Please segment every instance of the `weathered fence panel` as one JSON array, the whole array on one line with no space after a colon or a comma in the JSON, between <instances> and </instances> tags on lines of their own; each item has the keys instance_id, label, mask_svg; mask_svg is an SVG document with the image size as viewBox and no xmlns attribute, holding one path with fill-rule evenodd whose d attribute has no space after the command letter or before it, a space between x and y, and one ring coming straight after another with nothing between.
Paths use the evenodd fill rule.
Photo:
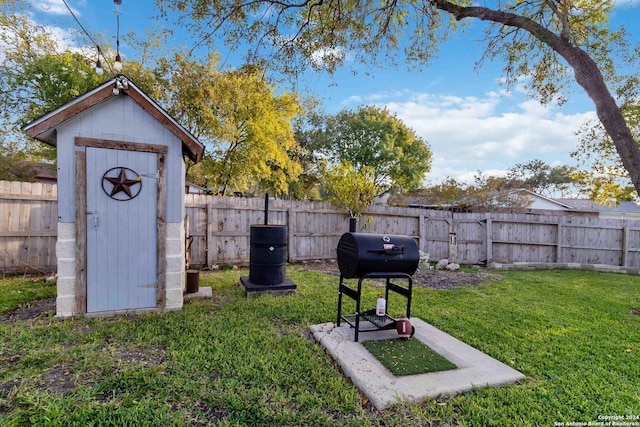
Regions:
<instances>
[{"instance_id":1,"label":"weathered fence panel","mask_svg":"<svg viewBox=\"0 0 640 427\"><path fill-rule=\"evenodd\" d=\"M635 266L640 266L640 228L636 227L628 226L623 227L625 235L625 239L622 258L624 262L621 263L621 265Z\"/></svg>"},{"instance_id":2,"label":"weathered fence panel","mask_svg":"<svg viewBox=\"0 0 640 427\"><path fill-rule=\"evenodd\" d=\"M422 251L429 253L431 260L448 259L463 264L530 262L602 264L640 267L640 221L604 219L584 216L546 216L500 213L454 213L447 211L374 205L362 216L358 225L358 231L370 233L407 235L414 238ZM55 249L57 218L56 185L22 183L0 181L0 272L19 273L30 271L52 272L56 267ZM201 267L227 263L246 265L249 261L250 240L249 235L251 225L265 223L264 199L231 198L200 195L185 195L186 213L189 217L191 266ZM348 230L348 215L327 203L269 200L268 224L286 225L288 229L288 258L290 262L318 259L334 259L339 237Z\"/></svg>"},{"instance_id":3,"label":"weathered fence panel","mask_svg":"<svg viewBox=\"0 0 640 427\"><path fill-rule=\"evenodd\" d=\"M0 181L0 271L11 274L34 272L49 273L56 270L55 246L57 235L57 186L50 184Z\"/></svg>"},{"instance_id":4,"label":"weathered fence panel","mask_svg":"<svg viewBox=\"0 0 640 427\"><path fill-rule=\"evenodd\" d=\"M493 261L497 262L506 263L513 262L517 260L527 259L530 262L556 262L557 232L557 224L530 222L513 222L509 221L493 220L492 224L493 256Z\"/></svg>"}]
</instances>

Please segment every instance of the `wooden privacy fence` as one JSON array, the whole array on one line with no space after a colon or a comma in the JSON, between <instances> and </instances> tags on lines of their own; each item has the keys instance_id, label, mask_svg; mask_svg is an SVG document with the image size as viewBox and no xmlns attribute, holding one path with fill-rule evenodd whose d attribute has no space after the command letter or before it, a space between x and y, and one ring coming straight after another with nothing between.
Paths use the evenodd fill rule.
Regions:
<instances>
[{"instance_id":1,"label":"wooden privacy fence","mask_svg":"<svg viewBox=\"0 0 640 427\"><path fill-rule=\"evenodd\" d=\"M414 238L423 252L429 253L431 261L446 258L462 264L529 262L599 264L617 266L640 267L640 221L602 219L584 216L545 216L498 213L452 213L447 211L381 206L372 206L360 219L358 232L407 235ZM56 185L0 181L0 271L7 273L51 272L56 270L55 248L57 216ZM186 213L189 217L189 235L193 238L190 248L192 265L202 267L220 264L248 264L250 248L250 225L264 223L264 200L196 195L185 195ZM319 259L335 259L339 237L348 230L348 215L327 203L269 200L269 223L288 226L288 258L290 262Z\"/></svg>"},{"instance_id":2,"label":"wooden privacy fence","mask_svg":"<svg viewBox=\"0 0 640 427\"><path fill-rule=\"evenodd\" d=\"M50 273L56 270L55 248L57 236L57 185L50 184L0 181L0 272L12 274L30 272Z\"/></svg>"},{"instance_id":3,"label":"wooden privacy fence","mask_svg":"<svg viewBox=\"0 0 640 427\"><path fill-rule=\"evenodd\" d=\"M640 221L632 220L601 219L596 217L563 215L551 216L493 213L463 214L438 211L429 211L427 218L427 246L424 250L430 253L431 259L450 258L455 251L455 261L464 264L473 264L491 262L506 263L521 262L601 264L619 266L640 267ZM451 240L454 232L455 240Z\"/></svg>"},{"instance_id":4,"label":"wooden privacy fence","mask_svg":"<svg viewBox=\"0 0 640 427\"><path fill-rule=\"evenodd\" d=\"M462 264L529 262L599 264L640 267L640 221L601 219L596 217L560 215L555 216L497 213L452 213L447 211L381 206L372 206L360 220L358 231L371 233L408 235L414 238L423 252L429 253L431 261L447 258ZM264 200L229 198L195 195L187 195L186 208L191 220L189 233L193 236L192 261L194 265L209 266L222 263L249 263L249 232L251 224L264 224ZM288 225L288 249L290 262L315 259L332 259L340 236L348 230L348 215L328 204L316 202L297 202L277 200L269 202L269 224Z\"/></svg>"},{"instance_id":5,"label":"wooden privacy fence","mask_svg":"<svg viewBox=\"0 0 640 427\"><path fill-rule=\"evenodd\" d=\"M192 237L191 252L192 265L210 266L223 263L241 264L249 262L250 238L250 225L264 223L264 199L257 199L220 197L197 195L186 195L186 209L190 225L188 234ZM336 257L335 250L340 236L348 230L348 215L327 203L269 200L269 224L286 225L288 229L288 260L291 262L314 259L330 259ZM373 233L399 234L412 236L419 242L424 240L424 210L381 206L373 206L365 217L361 218L358 230Z\"/></svg>"}]
</instances>

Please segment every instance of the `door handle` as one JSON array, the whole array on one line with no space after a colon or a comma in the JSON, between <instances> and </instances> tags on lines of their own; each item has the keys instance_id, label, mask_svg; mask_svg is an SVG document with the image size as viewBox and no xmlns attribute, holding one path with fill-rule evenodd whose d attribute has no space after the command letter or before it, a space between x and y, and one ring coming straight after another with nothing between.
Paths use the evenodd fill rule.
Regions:
<instances>
[{"instance_id":1,"label":"door handle","mask_svg":"<svg viewBox=\"0 0 640 427\"><path fill-rule=\"evenodd\" d=\"M88 215L92 215L93 217L93 229L98 229L99 227L99 216L97 211L87 211L86 214Z\"/></svg>"}]
</instances>

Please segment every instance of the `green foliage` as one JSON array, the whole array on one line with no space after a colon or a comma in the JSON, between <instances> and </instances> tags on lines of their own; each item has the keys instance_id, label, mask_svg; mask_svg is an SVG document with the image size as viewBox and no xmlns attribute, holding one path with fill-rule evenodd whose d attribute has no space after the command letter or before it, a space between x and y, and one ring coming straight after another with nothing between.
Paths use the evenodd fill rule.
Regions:
<instances>
[{"instance_id":1,"label":"green foliage","mask_svg":"<svg viewBox=\"0 0 640 427\"><path fill-rule=\"evenodd\" d=\"M322 143L317 134L321 129L324 116L317 111L318 106L318 102L315 98L307 97L302 102L305 113L299 116L294 120L293 124L295 139L298 145L298 150L290 153L291 158L300 164L302 171L297 181L290 183L289 188L289 194L292 199L297 200L320 200L323 180L323 168L324 162L320 157L318 148Z\"/></svg>"},{"instance_id":2,"label":"green foliage","mask_svg":"<svg viewBox=\"0 0 640 427\"><path fill-rule=\"evenodd\" d=\"M289 154L298 150L291 126L292 119L301 112L297 96L292 93L276 94L274 86L265 80L259 68L247 66L239 70L222 72L215 68L215 57L210 57L208 63L197 63L176 55L177 69L172 78L174 88L170 111L179 119L188 124L198 137L208 145L207 160L200 168L206 184L221 188L223 196L229 187L237 191L246 191L259 182L264 189L271 190L280 195L286 194L289 182L295 181L301 171L300 165Z\"/></svg>"},{"instance_id":3,"label":"green foliage","mask_svg":"<svg viewBox=\"0 0 640 427\"><path fill-rule=\"evenodd\" d=\"M617 153L615 145L600 122L590 121L583 124L577 133L580 139L579 147L570 154L578 162L581 168L574 173L575 180L582 184L582 193L588 197L602 204L624 201L636 200L637 196L629 175ZM636 82L630 82L628 86L623 87L618 95L623 97L622 112L636 141L640 139L640 103L633 97L637 97L639 88Z\"/></svg>"},{"instance_id":4,"label":"green foliage","mask_svg":"<svg viewBox=\"0 0 640 427\"><path fill-rule=\"evenodd\" d=\"M0 139L0 180L17 181L28 181L33 180L34 168L25 163L27 156L21 151L16 143L4 143L4 145Z\"/></svg>"},{"instance_id":5,"label":"green foliage","mask_svg":"<svg viewBox=\"0 0 640 427\"><path fill-rule=\"evenodd\" d=\"M125 60L122 72L207 144L206 162L195 168L189 167L190 179L199 184L222 187L223 194L229 186L238 192L253 188L270 190L279 195L287 193L289 183L295 182L302 169L292 156L297 150L290 122L301 111L297 95L290 93L276 94L274 86L264 79L264 74L259 67L246 67L240 70L222 72L216 67L217 55L211 54L204 63L191 60L178 51L165 56L156 53L163 50L163 38L158 33L148 32L145 39L140 39L133 33L126 36L127 43L139 51L135 60ZM12 2L2 4L3 9L0 18L0 44L6 46L0 66L0 103L2 107L2 125L11 132L3 134L0 143L0 177L18 177L7 167L16 157L16 151L7 152L15 145L23 152L28 145L20 126L97 86L113 75L114 71L106 57L112 58L110 49L104 49L101 58L107 75L99 76L93 71L98 54L91 49L81 52L60 49L52 35L31 21L25 12ZM31 142L34 157L54 158L54 150L43 144Z\"/></svg>"},{"instance_id":6,"label":"green foliage","mask_svg":"<svg viewBox=\"0 0 640 427\"><path fill-rule=\"evenodd\" d=\"M380 3L363 1L285 2L265 0L240 4L232 1L186 0L177 3L158 0L157 4L163 11L176 10L182 13L182 19L189 22L198 34L206 35L216 26L219 37L205 37L212 44L223 42L232 47L239 38L256 45L247 55L252 58L262 58L286 73L298 72L308 67L333 72L348 59L365 63L395 63L399 57L402 62L422 68L437 55L440 45L470 17L488 22L484 39L486 49L478 64L479 68L485 61L501 60L504 65L504 82L508 85L525 84L530 94L543 102L562 102L561 93L574 78L572 68L559 56L552 36L557 36L571 45L580 47L593 58L610 81L615 75L615 59L620 61L629 56L623 29L613 30L608 27L613 1L596 2L560 1L509 1L496 4L491 8L470 7L471 1L455 2L437 0L421 3L408 1ZM266 6L272 12L265 16L259 11ZM263 43L264 34L269 34L270 43ZM549 30L548 35L539 29Z\"/></svg>"},{"instance_id":7,"label":"green foliage","mask_svg":"<svg viewBox=\"0 0 640 427\"><path fill-rule=\"evenodd\" d=\"M364 211L371 205L378 191L375 181L375 174L372 168L365 166L359 169L354 168L350 163L343 161L323 173L325 190L329 193L329 202L338 207L346 210L352 218L359 218Z\"/></svg>"},{"instance_id":8,"label":"green foliage","mask_svg":"<svg viewBox=\"0 0 640 427\"><path fill-rule=\"evenodd\" d=\"M29 157L40 159L44 158L53 159L56 153L52 148L28 140L20 128L30 121L58 107L101 83L106 76L99 76L94 72L95 52L91 54L87 51L73 51L61 48L48 29L33 22L25 9L29 4L25 2L2 2L0 6L0 44L4 48L0 61L0 125L4 130L0 137L0 146L13 147L22 152L28 152Z\"/></svg>"},{"instance_id":9,"label":"green foliage","mask_svg":"<svg viewBox=\"0 0 640 427\"><path fill-rule=\"evenodd\" d=\"M409 193L408 196L415 196L423 198L427 204L433 204L443 207L450 206L453 204L464 204L467 193L467 187L465 183L459 181L452 177L447 177L439 183L414 192Z\"/></svg>"},{"instance_id":10,"label":"green foliage","mask_svg":"<svg viewBox=\"0 0 640 427\"><path fill-rule=\"evenodd\" d=\"M518 385L474 390L455 397L442 397L415 404L400 404L382 412L372 410L352 382L348 380L323 348L308 338L309 326L335 320L337 301L337 277L289 265L286 275L298 285L297 294L274 297L265 295L247 299L237 283L246 270L201 274L201 286L212 286L214 299L192 302L177 312L97 319L85 318L57 319L52 316L0 325L0 425L201 425L362 426L455 425L543 426L561 422L596 422L598 414L635 415L640 404L640 350L636 334L640 323L640 276L573 271L504 271L501 279L488 285L449 290L437 290L413 286L412 314L527 375L527 379ZM22 289L26 283L7 278L0 280L2 289ZM374 303L381 289L366 288L364 298ZM0 301L8 296L3 290Z\"/></svg>"},{"instance_id":11,"label":"green foliage","mask_svg":"<svg viewBox=\"0 0 640 427\"><path fill-rule=\"evenodd\" d=\"M318 159L327 159L331 163L347 162L357 170L367 167L372 169L374 183L378 189L378 196L393 189L411 190L420 187L426 174L430 170L431 152L427 144L399 119L387 110L371 106L361 106L356 111L343 110L335 115L324 116L318 115L313 117L312 126L299 137Z\"/></svg>"},{"instance_id":12,"label":"green foliage","mask_svg":"<svg viewBox=\"0 0 640 427\"><path fill-rule=\"evenodd\" d=\"M524 188L544 196L551 197L562 197L571 194L575 183L574 175L577 169L568 165L552 166L539 159L535 159L525 163L519 163L509 169L505 180L508 187L513 188Z\"/></svg>"}]
</instances>

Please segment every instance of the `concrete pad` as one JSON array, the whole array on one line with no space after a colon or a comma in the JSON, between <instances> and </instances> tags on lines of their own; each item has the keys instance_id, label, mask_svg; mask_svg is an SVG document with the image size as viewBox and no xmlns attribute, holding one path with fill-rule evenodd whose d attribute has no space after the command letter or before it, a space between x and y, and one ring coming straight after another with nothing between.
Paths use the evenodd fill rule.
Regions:
<instances>
[{"instance_id":1,"label":"concrete pad","mask_svg":"<svg viewBox=\"0 0 640 427\"><path fill-rule=\"evenodd\" d=\"M274 296L291 294L296 292L297 286L293 281L286 277L284 279L280 284L268 285L257 284L250 281L248 276L242 276L240 279L241 284L245 287L246 296L249 297L262 294L266 294Z\"/></svg>"},{"instance_id":2,"label":"concrete pad","mask_svg":"<svg viewBox=\"0 0 640 427\"><path fill-rule=\"evenodd\" d=\"M184 294L184 301L188 301L193 299L197 299L212 298L212 288L210 287L199 287L199 289L197 293L190 293Z\"/></svg>"},{"instance_id":3,"label":"concrete pad","mask_svg":"<svg viewBox=\"0 0 640 427\"><path fill-rule=\"evenodd\" d=\"M450 396L474 389L511 384L526 378L523 374L441 331L418 318L411 318L411 324L417 329L413 338L419 340L459 367L459 369L408 376L397 377L393 375L372 355L360 343L354 341L354 329L345 324L337 327L333 322L312 326L311 331L315 339L327 350L340 366L343 372L361 391L377 409L383 410L396 403L404 401L415 402L440 396ZM359 333L359 341L399 338L395 330ZM362 321L361 329L369 325Z\"/></svg>"}]
</instances>

